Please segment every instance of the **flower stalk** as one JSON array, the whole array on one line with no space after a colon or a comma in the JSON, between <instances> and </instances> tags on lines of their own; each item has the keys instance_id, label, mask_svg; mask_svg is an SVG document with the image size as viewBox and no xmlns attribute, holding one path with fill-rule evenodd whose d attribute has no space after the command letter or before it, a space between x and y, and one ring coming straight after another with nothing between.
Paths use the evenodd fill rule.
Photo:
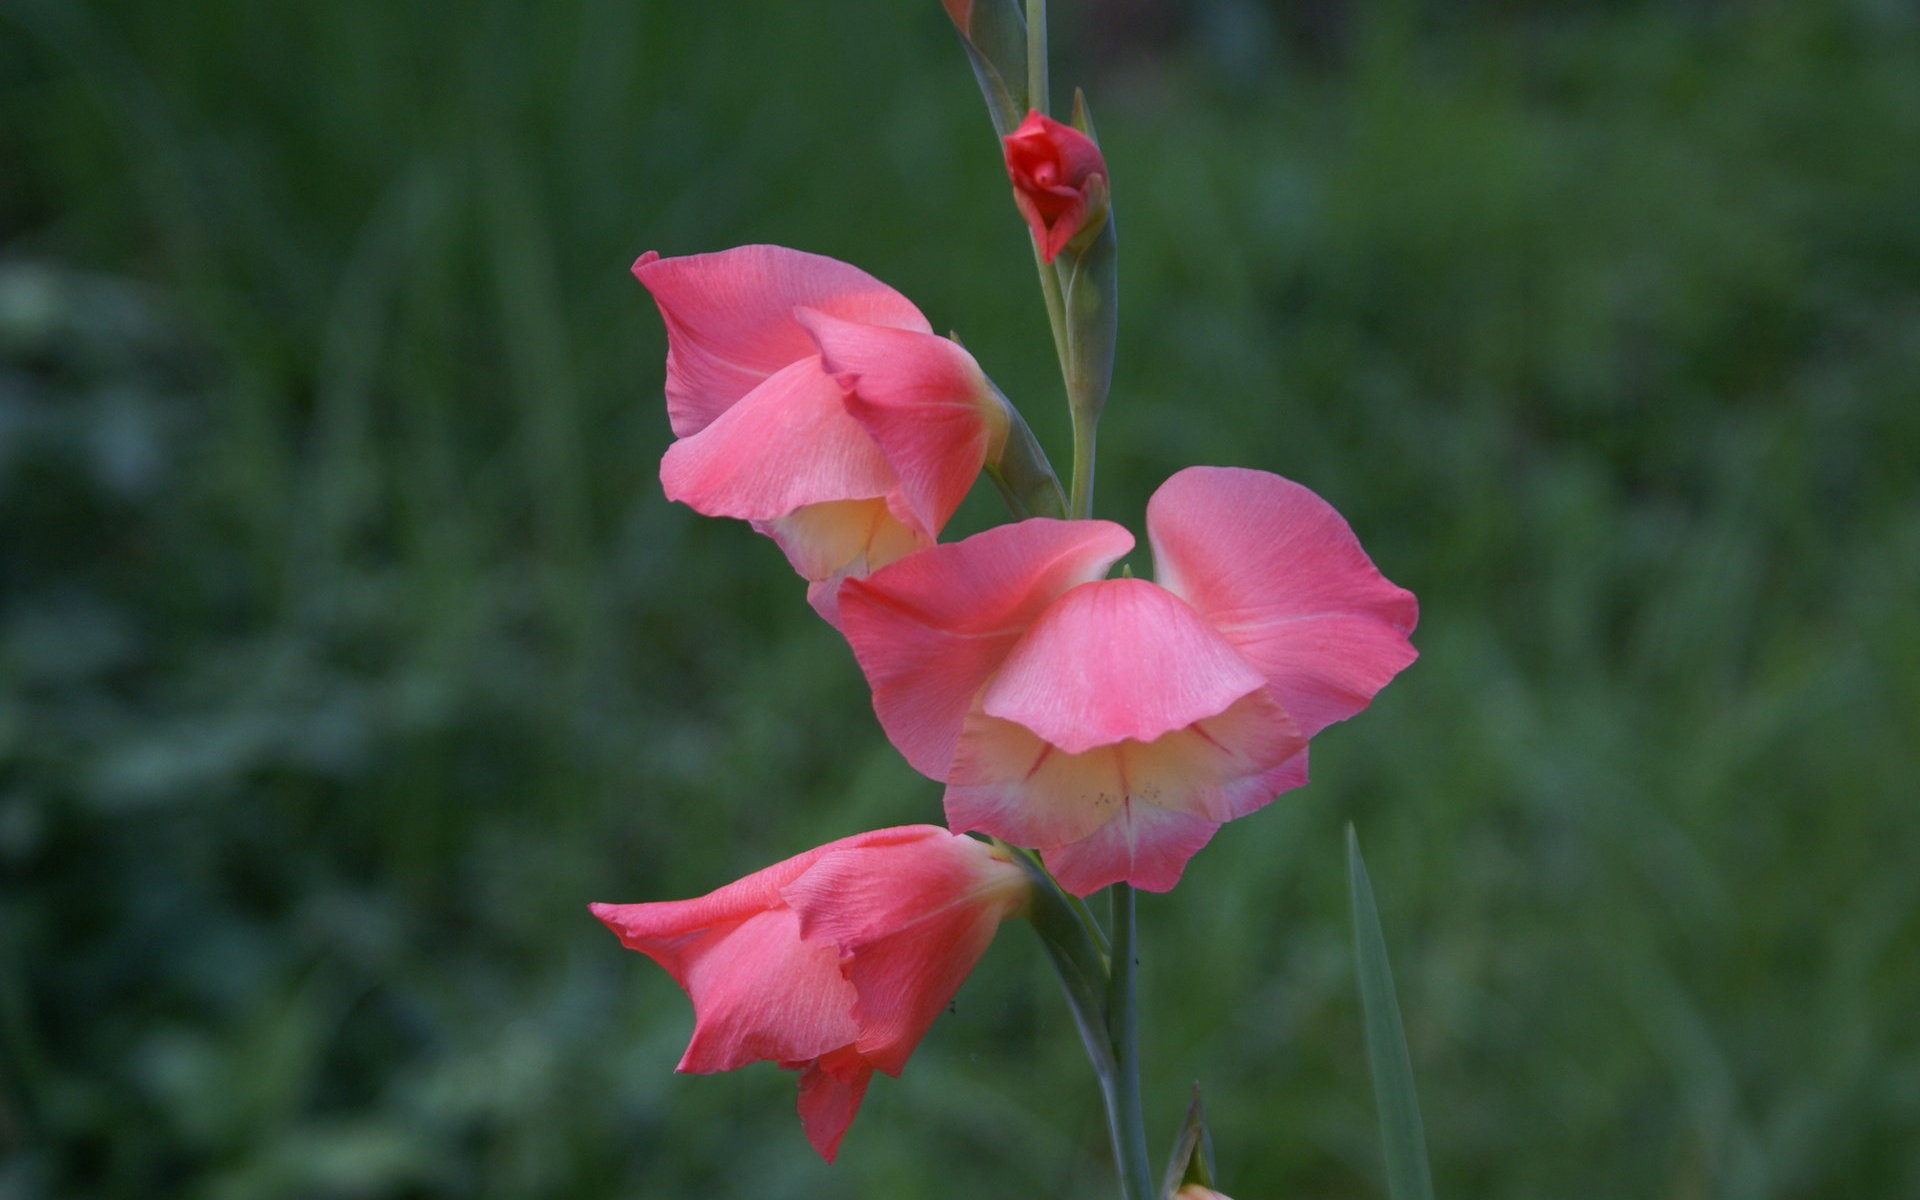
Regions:
<instances>
[{"instance_id":1,"label":"flower stalk","mask_svg":"<svg viewBox=\"0 0 1920 1200\"><path fill-rule=\"evenodd\" d=\"M1046 0L1027 0L1027 40L1028 108L1046 113L1050 107L1048 69Z\"/></svg>"},{"instance_id":2,"label":"flower stalk","mask_svg":"<svg viewBox=\"0 0 1920 1200\"><path fill-rule=\"evenodd\" d=\"M689 993L696 1027L680 1069L717 1072L764 1060L801 1072L797 1110L805 1137L831 1162L875 1072L895 1076L1008 916L1029 918L1057 975L1103 1095L1121 1200L1219 1200L1196 1100L1160 1190L1151 1176L1140 1086L1136 890L1169 891L1216 828L1303 784L1307 739L1357 711L1413 658L1414 597L1379 574L1338 512L1303 486L1261 470L1192 466L1169 477L1146 504L1153 579L1111 571L1138 543L1123 524L1093 519L1097 427L1110 389L1117 330L1117 248L1108 171L1084 96L1075 91L1070 125L1048 116L1046 0L942 0L981 83L1019 211L1029 232L1072 423L1073 462L1067 489L1026 422L955 336L943 337L907 298L850 264L769 244L634 263L668 329L666 408L675 439L661 463L664 493L708 515L741 519L780 545L819 614L844 636L870 687L879 724L914 769L943 784L946 823L859 833L782 861L693 900L593 906L626 946L652 957ZM984 470L1017 520L952 542L939 535ZM1105 930L1084 899L1104 889L1110 905Z\"/></svg>"},{"instance_id":3,"label":"flower stalk","mask_svg":"<svg viewBox=\"0 0 1920 1200\"><path fill-rule=\"evenodd\" d=\"M1111 887L1113 949L1107 999L1107 1029L1113 1055L1113 1078L1105 1088L1116 1166L1126 1200L1152 1200L1153 1196L1144 1125L1138 1054L1134 888L1123 881Z\"/></svg>"},{"instance_id":4,"label":"flower stalk","mask_svg":"<svg viewBox=\"0 0 1920 1200\"><path fill-rule=\"evenodd\" d=\"M1059 978L1078 1031L1101 1088L1123 1200L1154 1200L1145 1134L1138 1056L1133 887L1123 883L1112 887L1112 953L1100 951L1106 939L1084 905L1064 891L1033 855L1017 851L1014 860L1027 869L1033 887L1028 915Z\"/></svg>"},{"instance_id":5,"label":"flower stalk","mask_svg":"<svg viewBox=\"0 0 1920 1200\"><path fill-rule=\"evenodd\" d=\"M1035 877L1033 920L1061 981L1083 1042L1101 1086L1122 1200L1155 1200L1145 1134L1139 1072L1134 889L1124 881L1111 886L1111 950L1104 955L1094 948L1109 944L1084 904L1064 892L1035 857L1020 857ZM1089 180L1097 206L1061 253L1049 247L1030 201L1022 199L1023 212L1035 228L1035 261L1069 405L1073 434L1072 472L1065 516L1082 520L1091 518L1098 419L1108 391L1114 345L1114 241L1103 162L1100 173ZM1027 0L1028 100L1032 112L1044 116L1049 108L1046 0ZM1083 133L1090 127L1083 97L1076 91L1074 116Z\"/></svg>"}]
</instances>

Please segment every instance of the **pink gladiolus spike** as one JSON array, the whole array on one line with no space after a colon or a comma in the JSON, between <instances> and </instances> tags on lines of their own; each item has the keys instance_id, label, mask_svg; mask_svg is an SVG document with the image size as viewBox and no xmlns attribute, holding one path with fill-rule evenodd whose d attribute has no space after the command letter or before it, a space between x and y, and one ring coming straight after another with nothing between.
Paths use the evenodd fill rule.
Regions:
<instances>
[{"instance_id":1,"label":"pink gladiolus spike","mask_svg":"<svg viewBox=\"0 0 1920 1200\"><path fill-rule=\"evenodd\" d=\"M848 321L804 308L796 314L816 341L824 369L835 376L845 394L845 407L866 431L898 478L905 520L926 531L942 528L969 491L983 464L1007 434L1005 406L971 356L951 340L933 335Z\"/></svg>"},{"instance_id":2,"label":"pink gladiolus spike","mask_svg":"<svg viewBox=\"0 0 1920 1200\"><path fill-rule=\"evenodd\" d=\"M593 904L592 910L626 945L657 960L686 991L695 1009L694 1033L678 1070L707 1073L765 1060L802 1072L798 1104L804 1131L818 1152L830 1162L876 1068L895 1075L977 961L1002 919L1025 908L1030 886L1024 870L985 843L927 825L856 834L779 863L697 900L626 905Z\"/></svg>"},{"instance_id":3,"label":"pink gladiolus spike","mask_svg":"<svg viewBox=\"0 0 1920 1200\"><path fill-rule=\"evenodd\" d=\"M1340 515L1310 490L1278 476L1255 470L1196 467L1176 473L1154 494L1147 517L1157 580L1187 600L1263 673L1283 705L1308 737L1361 710L1377 691L1418 656L1407 640L1418 616L1414 596L1383 578Z\"/></svg>"},{"instance_id":4,"label":"pink gladiolus spike","mask_svg":"<svg viewBox=\"0 0 1920 1200\"><path fill-rule=\"evenodd\" d=\"M654 295L669 337L667 393L670 420L676 437L693 435L779 369L815 354L811 339L792 314L795 308L806 307L865 323L932 332L922 313L901 295L859 269L830 258L770 245L749 245L713 253L663 259L650 250L634 263L633 274Z\"/></svg>"},{"instance_id":5,"label":"pink gladiolus spike","mask_svg":"<svg viewBox=\"0 0 1920 1200\"><path fill-rule=\"evenodd\" d=\"M934 779L945 779L962 723L978 692L1028 626L1058 596L1078 584L1101 577L1134 543L1124 528L1107 522L1034 519L989 530L960 542L930 548L845 585L840 592L840 624L872 688L876 713L888 736L916 769Z\"/></svg>"}]
</instances>

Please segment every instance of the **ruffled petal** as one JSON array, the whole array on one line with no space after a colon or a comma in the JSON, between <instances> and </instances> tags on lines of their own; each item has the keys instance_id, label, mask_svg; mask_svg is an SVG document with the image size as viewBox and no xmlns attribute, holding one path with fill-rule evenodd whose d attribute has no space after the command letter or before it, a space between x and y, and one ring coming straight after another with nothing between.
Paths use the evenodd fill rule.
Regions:
<instances>
[{"instance_id":1,"label":"ruffled petal","mask_svg":"<svg viewBox=\"0 0 1920 1200\"><path fill-rule=\"evenodd\" d=\"M859 993L854 1013L860 1032L856 1048L875 1068L896 1076L923 1035L951 999L993 937L1001 920L1026 900L1030 888L1024 872L983 843L930 825L882 831L861 845L826 854L782 892L801 919L804 934L839 945L843 969Z\"/></svg>"},{"instance_id":2,"label":"ruffled petal","mask_svg":"<svg viewBox=\"0 0 1920 1200\"><path fill-rule=\"evenodd\" d=\"M1184 602L1161 587L1142 579L1092 581L1070 590L1049 606L1008 654L982 695L979 708L985 715L1021 724L1069 755L1128 739L1145 742L1225 711L1239 699L1264 687L1263 677Z\"/></svg>"},{"instance_id":3,"label":"ruffled petal","mask_svg":"<svg viewBox=\"0 0 1920 1200\"><path fill-rule=\"evenodd\" d=\"M1122 805L1112 818L1086 839L1041 852L1044 863L1065 890L1081 897L1122 880L1145 891L1164 892L1176 885L1188 860L1211 839L1219 824L1200 816L1165 809L1145 802L1132 801Z\"/></svg>"},{"instance_id":4,"label":"ruffled petal","mask_svg":"<svg viewBox=\"0 0 1920 1200\"><path fill-rule=\"evenodd\" d=\"M1100 521L1061 521L1037 518L988 530L960 542L934 546L843 585L839 594L839 622L873 691L875 711L891 741L916 769L934 779L945 779L960 728L976 694L1028 626L1053 600L1075 585L1099 577L1134 545L1132 536L1120 526Z\"/></svg>"},{"instance_id":5,"label":"ruffled petal","mask_svg":"<svg viewBox=\"0 0 1920 1200\"><path fill-rule=\"evenodd\" d=\"M818 357L810 357L781 369L697 433L674 441L663 458L660 477L667 496L706 515L767 521L786 516L807 504L884 497L897 481L877 446L846 410L839 384L820 369Z\"/></svg>"},{"instance_id":6,"label":"ruffled petal","mask_svg":"<svg viewBox=\"0 0 1920 1200\"><path fill-rule=\"evenodd\" d=\"M807 1140L826 1162L833 1163L842 1138L857 1112L873 1073L873 1067L851 1046L822 1056L816 1061L805 1065L798 1082L799 1090L797 1108Z\"/></svg>"},{"instance_id":7,"label":"ruffled petal","mask_svg":"<svg viewBox=\"0 0 1920 1200\"><path fill-rule=\"evenodd\" d=\"M1258 668L1306 736L1359 711L1397 673L1417 657L1407 638L1418 618L1415 597L1383 578L1337 511L1307 488L1270 473L1245 469L1198 467L1182 470L1165 482L1149 503L1147 520L1158 581L1184 598Z\"/></svg>"},{"instance_id":8,"label":"ruffled petal","mask_svg":"<svg viewBox=\"0 0 1920 1200\"><path fill-rule=\"evenodd\" d=\"M932 332L924 317L907 299L861 270L833 259L770 245L748 245L714 253L668 258L648 251L633 266L633 274L653 295L669 334L666 391L671 427L678 438L697 433L775 372L816 352L811 339L792 314L803 306L859 322Z\"/></svg>"},{"instance_id":9,"label":"ruffled petal","mask_svg":"<svg viewBox=\"0 0 1920 1200\"><path fill-rule=\"evenodd\" d=\"M936 536L972 487L995 439L1006 437L1005 407L970 354L949 339L930 334L849 321L804 308L796 316L816 340L824 369L840 381L847 409L873 439L898 478L902 505L921 530Z\"/></svg>"}]
</instances>

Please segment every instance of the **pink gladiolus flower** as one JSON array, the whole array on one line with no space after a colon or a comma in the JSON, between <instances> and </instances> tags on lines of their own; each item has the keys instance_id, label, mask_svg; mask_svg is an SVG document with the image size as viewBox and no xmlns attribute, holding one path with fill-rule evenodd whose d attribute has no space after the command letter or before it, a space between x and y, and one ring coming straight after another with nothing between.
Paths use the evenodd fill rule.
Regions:
<instances>
[{"instance_id":1,"label":"pink gladiolus flower","mask_svg":"<svg viewBox=\"0 0 1920 1200\"><path fill-rule=\"evenodd\" d=\"M1263 807L1280 791L1305 783L1307 738L1358 711L1416 655L1407 638L1417 619L1414 597L1382 577L1339 514L1310 490L1265 471L1192 467L1171 477L1152 498L1147 517L1158 582L1103 576L1134 544L1128 531L1109 522L1032 519L922 552L844 587L840 623L872 688L876 712L891 740L918 770L945 783L948 824L1038 849L1064 888L1081 895L1120 880L1154 892L1168 890L1221 823Z\"/></svg>"},{"instance_id":2,"label":"pink gladiolus flower","mask_svg":"<svg viewBox=\"0 0 1920 1200\"><path fill-rule=\"evenodd\" d=\"M696 1011L693 1036L676 1070L707 1074L766 1060L800 1072L798 1109L805 1135L830 1163L876 1069L894 1077L985 950L1001 920L1023 909L1031 887L1023 869L985 842L923 824L863 833L808 851L693 900L620 905L595 903L590 910L630 947L656 960L687 993Z\"/></svg>"},{"instance_id":3,"label":"pink gladiolus flower","mask_svg":"<svg viewBox=\"0 0 1920 1200\"><path fill-rule=\"evenodd\" d=\"M1097 145L1082 132L1036 111L1030 113L1018 128L1003 139L1004 156L1018 208L1029 225L1043 260L1049 263L1091 222L1106 220L1107 167Z\"/></svg>"},{"instance_id":4,"label":"pink gladiolus flower","mask_svg":"<svg viewBox=\"0 0 1920 1200\"><path fill-rule=\"evenodd\" d=\"M641 256L632 269L657 302L668 332L666 397L675 440L662 461L661 478L667 496L707 515L741 518L775 539L795 569L810 582L809 599L831 622L837 585L933 542L990 456L997 457L1007 431L1005 404L968 352L934 332L924 316L904 297L858 269L832 259L774 246L755 245L687 257Z\"/></svg>"}]
</instances>

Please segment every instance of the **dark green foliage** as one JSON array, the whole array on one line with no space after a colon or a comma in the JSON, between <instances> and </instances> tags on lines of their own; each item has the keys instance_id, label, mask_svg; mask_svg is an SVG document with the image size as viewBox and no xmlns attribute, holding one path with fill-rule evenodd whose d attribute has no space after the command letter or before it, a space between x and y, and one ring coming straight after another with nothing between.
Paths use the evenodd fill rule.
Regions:
<instances>
[{"instance_id":1,"label":"dark green foliage","mask_svg":"<svg viewBox=\"0 0 1920 1200\"><path fill-rule=\"evenodd\" d=\"M1010 928L899 1081L878 1081L834 1169L810 1159L779 1072L671 1076L691 1016L672 983L590 920L586 902L691 896L831 836L938 816L938 793L885 745L852 662L769 543L660 498L662 333L628 261L771 240L856 261L959 332L1065 465L1064 414L1029 254L963 54L935 0L739 6L656 2L197 4L26 0L0 5L0 1197L1110 1196L1095 1083L1031 934ZM1262 466L1304 481L1341 507L1387 574L1422 597L1421 660L1364 716L1316 740L1315 784L1222 831L1174 894L1141 899L1147 1127L1168 1131L1201 1078L1224 1191L1241 1197L1381 1195L1345 892L1342 825L1366 829L1440 1196L1799 1197L1920 1195L1920 816L1920 86L1920 24L1902 3L1377 6L1315 5L1325 21L1213 0L1174 46L1114 49L1110 73L1065 74L1097 103L1124 239L1119 363L1104 429L1098 512L1133 524L1156 483L1191 462ZM983 487L955 532L997 518Z\"/></svg>"}]
</instances>

